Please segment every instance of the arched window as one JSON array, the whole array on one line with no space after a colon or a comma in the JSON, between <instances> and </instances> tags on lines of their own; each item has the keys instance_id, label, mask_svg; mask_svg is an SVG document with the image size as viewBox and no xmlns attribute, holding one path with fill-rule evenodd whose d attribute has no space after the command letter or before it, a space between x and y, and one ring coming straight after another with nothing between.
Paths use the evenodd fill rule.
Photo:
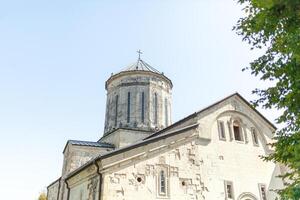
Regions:
<instances>
[{"instance_id":1,"label":"arched window","mask_svg":"<svg viewBox=\"0 0 300 200\"><path fill-rule=\"evenodd\" d=\"M160 182L159 187L159 191L160 195L166 195L166 180L165 171L163 170L161 170L159 176L159 184Z\"/></svg>"},{"instance_id":2,"label":"arched window","mask_svg":"<svg viewBox=\"0 0 300 200\"><path fill-rule=\"evenodd\" d=\"M168 115L168 101L166 97L165 99L165 126L168 126L168 120L169 122Z\"/></svg>"},{"instance_id":3,"label":"arched window","mask_svg":"<svg viewBox=\"0 0 300 200\"><path fill-rule=\"evenodd\" d=\"M218 126L219 138L221 140L225 140L226 141L225 129L224 122L219 120L217 122Z\"/></svg>"},{"instance_id":4,"label":"arched window","mask_svg":"<svg viewBox=\"0 0 300 200\"><path fill-rule=\"evenodd\" d=\"M253 143L254 145L258 146L259 144L257 132L255 128L252 128L251 131Z\"/></svg>"},{"instance_id":5,"label":"arched window","mask_svg":"<svg viewBox=\"0 0 300 200\"><path fill-rule=\"evenodd\" d=\"M145 96L143 91L142 93L141 108L141 119L142 123L144 123L144 119L145 107Z\"/></svg>"},{"instance_id":6,"label":"arched window","mask_svg":"<svg viewBox=\"0 0 300 200\"><path fill-rule=\"evenodd\" d=\"M239 141L243 141L242 131L241 126L239 121L235 120L233 123L233 128L234 136L235 140Z\"/></svg>"},{"instance_id":7,"label":"arched window","mask_svg":"<svg viewBox=\"0 0 300 200\"><path fill-rule=\"evenodd\" d=\"M131 96L130 92L128 92L127 99L127 123L131 122L130 121L130 96Z\"/></svg>"},{"instance_id":8,"label":"arched window","mask_svg":"<svg viewBox=\"0 0 300 200\"><path fill-rule=\"evenodd\" d=\"M158 102L157 93L155 93L154 96L154 122L157 126L158 120Z\"/></svg>"},{"instance_id":9,"label":"arched window","mask_svg":"<svg viewBox=\"0 0 300 200\"><path fill-rule=\"evenodd\" d=\"M119 97L117 94L115 102L115 126L117 126L118 114L118 105Z\"/></svg>"}]
</instances>

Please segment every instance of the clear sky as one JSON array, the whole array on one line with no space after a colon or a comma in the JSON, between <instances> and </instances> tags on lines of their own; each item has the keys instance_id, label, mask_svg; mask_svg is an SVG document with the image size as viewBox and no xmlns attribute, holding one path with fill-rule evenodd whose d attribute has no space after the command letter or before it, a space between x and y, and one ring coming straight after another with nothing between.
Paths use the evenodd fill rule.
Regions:
<instances>
[{"instance_id":1,"label":"clear sky","mask_svg":"<svg viewBox=\"0 0 300 200\"><path fill-rule=\"evenodd\" d=\"M62 150L67 140L72 139L96 141L103 133L106 94L104 83L111 73L118 71L137 59L136 49L141 49L144 53L141 58L157 69L164 72L173 82L173 122L178 120L236 91L249 100L254 99L250 91L256 87L265 87L264 83L260 82L248 73L240 70L259 54L251 51L231 29L242 13L235 0L83 0L8 0L0 0L0 159L0 199L15 200L36 199L40 191L60 176L62 164ZM261 111L268 118L273 122L277 112Z\"/></svg>"}]
</instances>

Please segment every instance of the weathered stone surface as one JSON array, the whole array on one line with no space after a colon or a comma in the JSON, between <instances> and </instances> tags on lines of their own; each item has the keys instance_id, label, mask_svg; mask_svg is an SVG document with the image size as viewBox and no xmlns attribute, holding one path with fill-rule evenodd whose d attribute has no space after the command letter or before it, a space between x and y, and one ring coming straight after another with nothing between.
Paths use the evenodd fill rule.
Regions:
<instances>
[{"instance_id":1,"label":"weathered stone surface","mask_svg":"<svg viewBox=\"0 0 300 200\"><path fill-rule=\"evenodd\" d=\"M48 185L47 192L47 200L57 200L58 198L58 194L60 186L60 179L57 180L49 186Z\"/></svg>"},{"instance_id":2,"label":"weathered stone surface","mask_svg":"<svg viewBox=\"0 0 300 200\"><path fill-rule=\"evenodd\" d=\"M148 135L171 124L171 94L172 84L164 75L156 73L136 70L125 72L112 76L106 84L107 94L107 103L105 127L105 135L100 141L114 144L117 150L107 156L98 158L80 170L78 168L97 156L105 154L112 149L68 145L64 153L64 162L60 186L58 181L48 187L48 200L56 200L59 193L59 200L99 200L101 196L101 200L134 200L138 199L149 200L157 199L196 200L219 200L230 199L226 197L225 182L231 182L233 189L234 200L261 200L259 185L264 184L267 190L267 200L273 200L277 197L273 190L282 187L282 180L276 177L281 174L283 167L270 162L263 162L259 156L273 152L267 144L273 141L274 127L255 111L237 94L231 96L197 113L193 114L181 121L162 131L161 135L143 140ZM142 121L141 96L144 92L145 110L144 120ZM130 91L130 120L127 119L128 93ZM220 122L223 122L224 138L220 136ZM253 140L252 129L257 133L258 144ZM154 98L157 94L157 121L154 106L156 104ZM69 175L73 170L77 170L73 176ZM69 189L65 186L66 179ZM67 199L68 190L70 195ZM101 179L99 173L103 174Z\"/></svg>"},{"instance_id":3,"label":"weathered stone surface","mask_svg":"<svg viewBox=\"0 0 300 200\"><path fill-rule=\"evenodd\" d=\"M232 181L234 189L234 195L236 199L254 197L258 200L260 195L258 184L265 184L269 189L267 193L268 200L275 200L276 194L271 190L282 187L282 181L275 177L280 174L280 167L272 163L263 161L258 157L261 155L266 155L272 151L266 144L272 141L272 131L275 131L268 124L249 107L240 100L235 98L235 105L232 104L232 98L218 105L184 122L186 124L190 124L195 122L199 123L199 128L188 131L162 140L129 150L123 153L111 156L100 161L102 167L103 179L102 200L115 199L135 200L137 196L141 196L145 199L159 199L163 198L172 199L225 199L224 181ZM167 196L161 197L158 193L158 174L161 169L167 169L168 191ZM230 130L235 119L239 119L243 127L242 132L244 141L237 141L234 137L230 140ZM229 122L229 127L225 126L225 140L220 140L218 129L218 121ZM251 133L252 127L257 130L259 141L259 145L254 145ZM139 183L137 178L142 179ZM80 178L84 181L84 176ZM239 106L239 110L235 109Z\"/></svg>"},{"instance_id":4,"label":"weathered stone surface","mask_svg":"<svg viewBox=\"0 0 300 200\"><path fill-rule=\"evenodd\" d=\"M107 82L107 103L106 107L105 134L117 128L131 128L148 131L160 129L171 124L171 91L172 87L170 82L163 75L151 72L143 71L135 71L133 74L130 70L129 72L121 72L119 75ZM128 120L128 101L130 105L129 122ZM142 116L142 105L144 105L144 120ZM142 96L144 92L144 104L142 104ZM128 100L128 93L130 93L130 100ZM157 102L155 104L155 98L157 98ZM157 103L157 111L155 107Z\"/></svg>"}]
</instances>

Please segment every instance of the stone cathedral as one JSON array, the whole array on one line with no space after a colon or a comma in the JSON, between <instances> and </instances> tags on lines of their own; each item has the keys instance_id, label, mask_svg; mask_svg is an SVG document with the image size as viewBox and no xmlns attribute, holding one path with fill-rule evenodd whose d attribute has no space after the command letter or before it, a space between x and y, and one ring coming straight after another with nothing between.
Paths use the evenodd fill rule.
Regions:
<instances>
[{"instance_id":1,"label":"stone cathedral","mask_svg":"<svg viewBox=\"0 0 300 200\"><path fill-rule=\"evenodd\" d=\"M166 76L138 57L138 61L123 70L110 76L106 82L107 98L103 136L97 141L68 140L63 151L64 158L61 177L47 187L47 194L48 200L154 200L158 199L191 200L273 200L277 197L275 190L283 187L282 180L277 176L283 173L284 167L270 162L265 162L258 156L271 154L272 150L267 144L272 142L276 127L254 108L239 94L235 93L196 112L172 124L172 81ZM191 92L197 92L198 86L191 86Z\"/></svg>"}]
</instances>

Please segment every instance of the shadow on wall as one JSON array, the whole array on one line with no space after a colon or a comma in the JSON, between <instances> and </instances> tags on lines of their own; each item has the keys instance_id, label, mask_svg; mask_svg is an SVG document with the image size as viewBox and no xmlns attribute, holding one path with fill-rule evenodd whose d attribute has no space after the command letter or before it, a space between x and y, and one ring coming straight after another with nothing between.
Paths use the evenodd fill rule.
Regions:
<instances>
[{"instance_id":1,"label":"shadow on wall","mask_svg":"<svg viewBox=\"0 0 300 200\"><path fill-rule=\"evenodd\" d=\"M277 195L276 190L281 189L284 187L283 183L281 178L279 177L278 176L282 174L280 167L280 165L276 164L276 165L273 171L271 179L269 183L269 186L267 195L269 199L276 199Z\"/></svg>"}]
</instances>

